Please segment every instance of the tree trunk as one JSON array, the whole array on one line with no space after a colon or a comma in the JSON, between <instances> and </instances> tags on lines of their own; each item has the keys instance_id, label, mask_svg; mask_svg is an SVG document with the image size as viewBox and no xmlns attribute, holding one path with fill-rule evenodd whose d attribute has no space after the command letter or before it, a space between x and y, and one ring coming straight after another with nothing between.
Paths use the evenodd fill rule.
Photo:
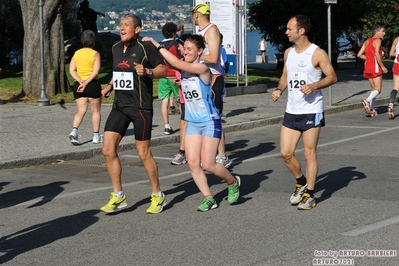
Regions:
<instances>
[{"instance_id":1,"label":"tree trunk","mask_svg":"<svg viewBox=\"0 0 399 266\"><path fill-rule=\"evenodd\" d=\"M64 52L62 19L60 11L66 0L42 0L43 4L43 33L44 55L44 86L47 96L50 96L67 91L67 85L65 81L64 64ZM23 83L22 94L29 96L36 97L40 95L41 83L40 32L39 0L19 0L23 17L24 33L23 60Z\"/></svg>"}]
</instances>

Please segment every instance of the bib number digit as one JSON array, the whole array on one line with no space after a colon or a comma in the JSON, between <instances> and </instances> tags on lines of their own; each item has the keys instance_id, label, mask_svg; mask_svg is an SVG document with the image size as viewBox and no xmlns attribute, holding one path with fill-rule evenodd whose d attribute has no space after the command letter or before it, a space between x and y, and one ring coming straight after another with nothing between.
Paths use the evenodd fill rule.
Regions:
<instances>
[{"instance_id":1,"label":"bib number digit","mask_svg":"<svg viewBox=\"0 0 399 266\"><path fill-rule=\"evenodd\" d=\"M306 81L304 80L290 80L289 83L291 88L295 89L299 89L304 85L306 84Z\"/></svg>"},{"instance_id":2,"label":"bib number digit","mask_svg":"<svg viewBox=\"0 0 399 266\"><path fill-rule=\"evenodd\" d=\"M198 98L199 96L199 95L196 90L191 90L193 91L188 91L184 92L185 99L189 100L188 99Z\"/></svg>"}]
</instances>

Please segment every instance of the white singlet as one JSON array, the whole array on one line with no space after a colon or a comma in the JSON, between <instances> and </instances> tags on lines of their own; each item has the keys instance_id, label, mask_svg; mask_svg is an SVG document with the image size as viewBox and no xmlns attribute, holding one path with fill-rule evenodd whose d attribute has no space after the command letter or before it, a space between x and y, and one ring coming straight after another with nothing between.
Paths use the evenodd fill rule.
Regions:
<instances>
[{"instance_id":1,"label":"white singlet","mask_svg":"<svg viewBox=\"0 0 399 266\"><path fill-rule=\"evenodd\" d=\"M288 54L286 62L287 71L288 93L288 99L286 108L286 112L292 114L305 114L322 113L324 110L323 96L321 90L317 89L310 94L306 95L299 90L304 84L310 84L321 80L322 71L315 69L312 63L312 57L318 46L312 43L304 52L298 54L295 50L295 44L291 49Z\"/></svg>"}]
</instances>

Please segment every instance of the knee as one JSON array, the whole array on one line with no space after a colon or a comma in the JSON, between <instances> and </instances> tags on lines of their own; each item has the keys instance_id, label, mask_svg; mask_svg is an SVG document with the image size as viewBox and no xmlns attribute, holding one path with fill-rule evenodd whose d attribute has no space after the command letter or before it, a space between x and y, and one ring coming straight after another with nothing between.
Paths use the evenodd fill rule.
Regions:
<instances>
[{"instance_id":1,"label":"knee","mask_svg":"<svg viewBox=\"0 0 399 266\"><path fill-rule=\"evenodd\" d=\"M77 111L77 114L81 115L85 115L87 111L87 109L81 108L80 107Z\"/></svg>"},{"instance_id":2,"label":"knee","mask_svg":"<svg viewBox=\"0 0 399 266\"><path fill-rule=\"evenodd\" d=\"M308 162L316 161L317 159L317 155L315 150L306 150L305 148L304 154L305 160Z\"/></svg>"},{"instance_id":3,"label":"knee","mask_svg":"<svg viewBox=\"0 0 399 266\"><path fill-rule=\"evenodd\" d=\"M196 158L186 157L188 166L189 166L190 170L195 169L198 167L199 168L204 169L204 165L203 164L200 160Z\"/></svg>"},{"instance_id":4,"label":"knee","mask_svg":"<svg viewBox=\"0 0 399 266\"><path fill-rule=\"evenodd\" d=\"M213 172L213 168L216 163L217 162L213 163L207 162L202 162L202 169L205 171Z\"/></svg>"},{"instance_id":5,"label":"knee","mask_svg":"<svg viewBox=\"0 0 399 266\"><path fill-rule=\"evenodd\" d=\"M103 146L102 149L102 153L104 157L109 158L113 158L117 157L117 154L116 149L112 148L113 147Z\"/></svg>"},{"instance_id":6,"label":"knee","mask_svg":"<svg viewBox=\"0 0 399 266\"><path fill-rule=\"evenodd\" d=\"M138 148L137 153L141 161L147 160L151 155L150 150L148 149L139 149Z\"/></svg>"},{"instance_id":7,"label":"knee","mask_svg":"<svg viewBox=\"0 0 399 266\"><path fill-rule=\"evenodd\" d=\"M100 109L96 109L92 110L93 115L100 115L101 113Z\"/></svg>"},{"instance_id":8,"label":"knee","mask_svg":"<svg viewBox=\"0 0 399 266\"><path fill-rule=\"evenodd\" d=\"M188 161L188 166L190 170L193 175L197 175L197 174L206 170L208 169L204 168L204 165L202 165L199 163L195 163Z\"/></svg>"},{"instance_id":9,"label":"knee","mask_svg":"<svg viewBox=\"0 0 399 266\"><path fill-rule=\"evenodd\" d=\"M290 162L294 156L294 154L292 153L287 152L283 151L281 151L280 154L284 161L286 162Z\"/></svg>"}]
</instances>

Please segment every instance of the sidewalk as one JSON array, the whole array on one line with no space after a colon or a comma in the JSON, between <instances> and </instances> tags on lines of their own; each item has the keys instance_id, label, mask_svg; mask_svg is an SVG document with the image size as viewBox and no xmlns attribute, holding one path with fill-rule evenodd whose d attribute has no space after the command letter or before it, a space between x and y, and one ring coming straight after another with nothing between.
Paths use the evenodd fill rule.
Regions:
<instances>
[{"instance_id":1,"label":"sidewalk","mask_svg":"<svg viewBox=\"0 0 399 266\"><path fill-rule=\"evenodd\" d=\"M57 104L49 106L40 107L35 104L18 104L9 103L0 105L0 169L7 168L22 167L41 164L55 163L59 160L67 160L88 158L101 153L101 144L91 144L92 137L91 114L89 109L79 130L81 146L72 146L68 136L71 130L72 119L76 111L76 104L66 104L64 108ZM287 93L283 93L283 98L276 103L272 101L269 92L274 90L275 84L261 84L261 85L236 88L227 88L227 95L224 106L224 113L227 117L223 124L226 132L239 131L281 122L281 119L285 109ZM362 109L361 100L367 97L370 92L370 86L356 67L351 66L337 70L338 82L332 86L332 100L333 106L329 106L329 88L324 89L326 122L328 123L328 115L346 110L359 109L359 114L364 114ZM175 143L179 141L179 115L170 115L170 123L175 133L167 137L163 133L163 124L160 112L160 101L155 99L152 139L152 145L161 145L169 143ZM385 106L388 102L390 92L392 88L392 73L390 72L384 76L382 93L377 97L377 105L384 105L378 109L381 115L385 115L386 110ZM120 149L126 150L134 148L134 140L132 124L121 142ZM102 119L101 128L102 130L112 105L102 105ZM274 68L276 63L250 63L249 67L268 68ZM238 92L243 95L229 96ZM391 70L391 64L386 64L389 70ZM226 142L229 142L227 134ZM174 154L169 155L172 159Z\"/></svg>"}]
</instances>

